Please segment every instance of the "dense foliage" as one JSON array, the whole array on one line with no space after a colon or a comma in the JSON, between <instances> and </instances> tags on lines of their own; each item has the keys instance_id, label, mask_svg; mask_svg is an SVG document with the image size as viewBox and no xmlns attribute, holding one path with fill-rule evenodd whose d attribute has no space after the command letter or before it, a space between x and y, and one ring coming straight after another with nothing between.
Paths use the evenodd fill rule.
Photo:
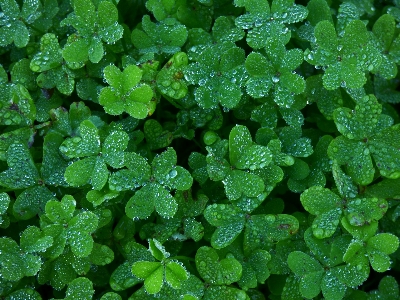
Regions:
<instances>
[{"instance_id":1,"label":"dense foliage","mask_svg":"<svg viewBox=\"0 0 400 300\"><path fill-rule=\"evenodd\" d=\"M194 0L0 0L0 298L28 300L49 299L185 299L255 299L353 299L400 299L399 286L395 278L400 273L400 118L397 110L400 100L398 67L400 63L400 1L345 0Z\"/></svg>"}]
</instances>

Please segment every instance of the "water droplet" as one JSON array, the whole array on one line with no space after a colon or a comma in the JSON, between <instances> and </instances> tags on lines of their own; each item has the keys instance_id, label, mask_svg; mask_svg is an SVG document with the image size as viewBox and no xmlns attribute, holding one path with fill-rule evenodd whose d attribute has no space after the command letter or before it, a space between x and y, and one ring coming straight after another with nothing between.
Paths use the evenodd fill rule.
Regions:
<instances>
[{"instance_id":1,"label":"water droplet","mask_svg":"<svg viewBox=\"0 0 400 300\"><path fill-rule=\"evenodd\" d=\"M173 169L168 173L170 174L168 174L170 178L175 178L177 175L177 171L174 169Z\"/></svg>"}]
</instances>

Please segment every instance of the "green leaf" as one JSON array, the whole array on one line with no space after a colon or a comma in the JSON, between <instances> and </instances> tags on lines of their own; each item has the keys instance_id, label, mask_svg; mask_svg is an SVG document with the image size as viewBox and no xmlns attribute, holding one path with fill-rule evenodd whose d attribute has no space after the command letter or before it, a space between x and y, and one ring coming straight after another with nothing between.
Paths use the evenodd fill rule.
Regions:
<instances>
[{"instance_id":1,"label":"green leaf","mask_svg":"<svg viewBox=\"0 0 400 300\"><path fill-rule=\"evenodd\" d=\"M259 176L239 170L234 170L229 172L227 176L223 182L225 187L226 196L231 200L236 200L242 196L255 197L259 196L263 192L265 188L264 182Z\"/></svg>"},{"instance_id":2,"label":"green leaf","mask_svg":"<svg viewBox=\"0 0 400 300\"><path fill-rule=\"evenodd\" d=\"M371 292L371 299L374 299L385 298L389 299L394 297L395 298L399 296L399 286L395 278L391 276L386 276L381 279L381 280L378 287L379 290L375 290Z\"/></svg>"},{"instance_id":3,"label":"green leaf","mask_svg":"<svg viewBox=\"0 0 400 300\"><path fill-rule=\"evenodd\" d=\"M0 160L4 160L5 161L7 160L7 156L6 154L9 147L12 144L18 143L27 144L32 140L34 133L33 128L24 127L18 129L7 132L2 133L0 136Z\"/></svg>"},{"instance_id":4,"label":"green leaf","mask_svg":"<svg viewBox=\"0 0 400 300\"><path fill-rule=\"evenodd\" d=\"M394 37L395 33L395 20L393 16L389 14L384 14L379 17L379 18L374 24L372 30L374 34L378 39L384 50L388 51L390 47Z\"/></svg>"},{"instance_id":5,"label":"green leaf","mask_svg":"<svg viewBox=\"0 0 400 300\"><path fill-rule=\"evenodd\" d=\"M382 107L378 102L374 95L369 95L362 98L357 104L354 110L350 110L349 108L339 108L335 110L333 114L333 118L336 124L338 131L348 138L351 139L361 139L365 138L369 136L373 133L376 126L378 122L378 119L381 113Z\"/></svg>"},{"instance_id":6,"label":"green leaf","mask_svg":"<svg viewBox=\"0 0 400 300\"><path fill-rule=\"evenodd\" d=\"M0 95L0 124L9 126L10 125L24 125L31 126L36 117L36 108L34 104L31 96L28 91L23 85L17 84L8 84L2 86L2 92Z\"/></svg>"},{"instance_id":7,"label":"green leaf","mask_svg":"<svg viewBox=\"0 0 400 300\"><path fill-rule=\"evenodd\" d=\"M183 3L180 1L171 1L173 0L166 1L162 1L162 2L155 0L151 0L146 2L146 8L150 11L151 11L155 18L159 21L164 19L175 14L178 7Z\"/></svg>"},{"instance_id":8,"label":"green leaf","mask_svg":"<svg viewBox=\"0 0 400 300\"><path fill-rule=\"evenodd\" d=\"M332 165L332 172L335 182L336 186L338 190L339 194L346 198L354 198L358 194L358 190L356 185L353 182L350 176L346 175L342 170L340 166L338 165L336 161L334 161Z\"/></svg>"},{"instance_id":9,"label":"green leaf","mask_svg":"<svg viewBox=\"0 0 400 300\"><path fill-rule=\"evenodd\" d=\"M388 207L386 200L377 198L361 198L359 199L357 198L352 201L348 201L346 210L347 214L347 218L352 226L362 226L366 224L370 224L372 221L376 221L381 219L387 211Z\"/></svg>"},{"instance_id":10,"label":"green leaf","mask_svg":"<svg viewBox=\"0 0 400 300\"><path fill-rule=\"evenodd\" d=\"M134 46L138 48L141 53L147 53L151 52L156 53L162 53L173 54L180 51L187 38L187 30L185 26L179 23L176 19L168 18L158 23L152 23L149 15L144 15L141 23L143 30L135 29L132 32L131 39Z\"/></svg>"},{"instance_id":11,"label":"green leaf","mask_svg":"<svg viewBox=\"0 0 400 300\"><path fill-rule=\"evenodd\" d=\"M234 108L238 105L242 95L241 87L245 84L246 74L244 66L245 56L244 51L229 42L220 45L208 46L205 50L200 53L196 63L189 64L185 71L185 79L192 84L198 85L194 93L196 102L202 109L216 108L220 102L222 106L230 109ZM219 74L219 76L214 75Z\"/></svg>"},{"instance_id":12,"label":"green leaf","mask_svg":"<svg viewBox=\"0 0 400 300\"><path fill-rule=\"evenodd\" d=\"M292 127L287 126L283 128L280 134L279 138L282 143L282 148L284 153L297 157L306 157L310 156L313 152L313 148L311 144L311 140L306 137L301 137L302 134L300 128ZM293 161L290 165L291 165L295 162Z\"/></svg>"},{"instance_id":13,"label":"green leaf","mask_svg":"<svg viewBox=\"0 0 400 300\"><path fill-rule=\"evenodd\" d=\"M109 135L108 135L105 141L102 146L103 156L105 162L114 168L121 168L124 164L124 150L128 147L129 138L127 133L123 131L114 131Z\"/></svg>"},{"instance_id":14,"label":"green leaf","mask_svg":"<svg viewBox=\"0 0 400 300\"><path fill-rule=\"evenodd\" d=\"M38 292L30 288L24 288L13 292L5 297L6 300L12 300L10 299L21 300L42 300L42 298Z\"/></svg>"},{"instance_id":15,"label":"green leaf","mask_svg":"<svg viewBox=\"0 0 400 300\"><path fill-rule=\"evenodd\" d=\"M87 278L83 277L79 277L70 282L66 291L66 300L70 300L77 299L87 300L92 299L93 293L94 295L93 283Z\"/></svg>"},{"instance_id":16,"label":"green leaf","mask_svg":"<svg viewBox=\"0 0 400 300\"><path fill-rule=\"evenodd\" d=\"M1 193L0 194L0 225L2 225L3 224L5 220L3 219L3 215L5 215L7 210L10 203L10 198L8 194L3 192Z\"/></svg>"},{"instance_id":17,"label":"green leaf","mask_svg":"<svg viewBox=\"0 0 400 300\"><path fill-rule=\"evenodd\" d=\"M101 245L94 242L92 251L89 257L90 260L94 265L98 265L103 266L111 263L114 259L114 253L112 249L105 245Z\"/></svg>"},{"instance_id":18,"label":"green leaf","mask_svg":"<svg viewBox=\"0 0 400 300\"><path fill-rule=\"evenodd\" d=\"M258 283L264 284L266 280L270 275L270 273L269 269L265 267L267 265L271 258L271 256L269 252L265 250L258 249L251 254L248 260L248 264L252 269L255 274Z\"/></svg>"},{"instance_id":19,"label":"green leaf","mask_svg":"<svg viewBox=\"0 0 400 300\"><path fill-rule=\"evenodd\" d=\"M98 16L99 32L99 36L102 40L108 44L113 44L117 41L122 38L123 32L123 28L118 22L118 11L116 7L113 3L109 2L101 2L98 6Z\"/></svg>"},{"instance_id":20,"label":"green leaf","mask_svg":"<svg viewBox=\"0 0 400 300\"><path fill-rule=\"evenodd\" d=\"M228 285L239 280L242 274L242 266L235 258L231 257L220 259L217 253L213 248L205 246L201 246L197 251L195 257L196 267L200 275L204 280L205 282L216 285Z\"/></svg>"},{"instance_id":21,"label":"green leaf","mask_svg":"<svg viewBox=\"0 0 400 300\"><path fill-rule=\"evenodd\" d=\"M374 236L378 227L378 223L379 222L375 221L368 225L358 226L352 226L346 217L342 217L341 222L342 226L355 238L364 241L368 240L370 237Z\"/></svg>"},{"instance_id":22,"label":"green leaf","mask_svg":"<svg viewBox=\"0 0 400 300\"><path fill-rule=\"evenodd\" d=\"M395 252L398 249L399 245L399 241L398 237L392 234L388 233L381 233L372 237L368 240L367 249L376 249L383 252L385 254L391 254Z\"/></svg>"},{"instance_id":23,"label":"green leaf","mask_svg":"<svg viewBox=\"0 0 400 300\"><path fill-rule=\"evenodd\" d=\"M104 108L107 113L113 115L118 115L125 111L133 117L139 119L143 119L145 118L154 111L150 102L153 97L153 92L150 86L146 84L139 84L142 73L138 66L132 65L127 66L121 74L118 68L113 65L109 65L104 70L104 75L107 81L110 85L110 87L106 87L101 90L99 98L99 102Z\"/></svg>"},{"instance_id":24,"label":"green leaf","mask_svg":"<svg viewBox=\"0 0 400 300\"><path fill-rule=\"evenodd\" d=\"M85 120L80 124L79 129L80 136L69 138L64 141L60 147L60 151L69 158L82 157L93 155L97 155L100 151L100 139L97 127L89 120Z\"/></svg>"},{"instance_id":25,"label":"green leaf","mask_svg":"<svg viewBox=\"0 0 400 300\"><path fill-rule=\"evenodd\" d=\"M188 63L188 58L185 52L177 52L173 56L164 66L158 73L156 79L157 86L163 96L167 98L170 102L180 108L179 102L175 102L169 98L176 99L180 99L186 96L188 89L186 82L184 80L184 68Z\"/></svg>"},{"instance_id":26,"label":"green leaf","mask_svg":"<svg viewBox=\"0 0 400 300\"><path fill-rule=\"evenodd\" d=\"M132 270L131 272L132 267L132 263L128 261L125 261L125 262L118 266L113 272L110 277L110 284L111 288L115 291L121 291L129 288L141 282L142 280L133 275Z\"/></svg>"},{"instance_id":27,"label":"green leaf","mask_svg":"<svg viewBox=\"0 0 400 300\"><path fill-rule=\"evenodd\" d=\"M140 278L144 279L144 284L146 291L150 294L154 294L160 291L163 284L163 277L164 269L160 262L138 261L140 262L135 262L132 266L132 273L136 276Z\"/></svg>"},{"instance_id":28,"label":"green leaf","mask_svg":"<svg viewBox=\"0 0 400 300\"><path fill-rule=\"evenodd\" d=\"M258 145L254 145L247 147L240 157L235 166L240 169L251 169L249 170L261 169L267 166L272 160L272 154L268 148L264 146Z\"/></svg>"},{"instance_id":29,"label":"green leaf","mask_svg":"<svg viewBox=\"0 0 400 300\"><path fill-rule=\"evenodd\" d=\"M65 195L61 200L61 202L53 200L47 201L46 204L45 209L46 215L52 222L62 224L66 224L72 217L75 210L76 202L74 198L70 195Z\"/></svg>"},{"instance_id":30,"label":"green leaf","mask_svg":"<svg viewBox=\"0 0 400 300\"><path fill-rule=\"evenodd\" d=\"M4 12L1 24L6 25L0 28L0 46L6 46L14 41L15 46L19 48L23 48L28 44L29 40L29 32L26 26L30 24L36 20L40 15L40 13L35 11L39 8L39 1L30 1L23 4L21 12L18 5L15 0L10 0L6 1L2 1L0 4Z\"/></svg>"},{"instance_id":31,"label":"green leaf","mask_svg":"<svg viewBox=\"0 0 400 300\"><path fill-rule=\"evenodd\" d=\"M41 262L39 257L25 252L21 249L13 239L6 237L2 237L0 240L0 250L2 255L0 257L0 267L1 265L0 273L3 279L11 281L18 281L25 276L34 276L39 270L41 266Z\"/></svg>"},{"instance_id":32,"label":"green leaf","mask_svg":"<svg viewBox=\"0 0 400 300\"><path fill-rule=\"evenodd\" d=\"M82 186L88 183L90 179L93 175L95 167L97 161L95 157L88 157L77 161L67 167L65 173L65 179L67 183L71 186L76 187Z\"/></svg>"},{"instance_id":33,"label":"green leaf","mask_svg":"<svg viewBox=\"0 0 400 300\"><path fill-rule=\"evenodd\" d=\"M244 234L244 250L250 252L257 249L271 246L271 243L275 243L289 238L293 235L296 234L299 229L299 222L294 216L283 214L274 215L269 214L265 215L252 215L247 221Z\"/></svg>"},{"instance_id":34,"label":"green leaf","mask_svg":"<svg viewBox=\"0 0 400 300\"><path fill-rule=\"evenodd\" d=\"M170 255L165 249L165 248L160 242L155 239L149 239L149 250L153 256L155 258L160 261L163 261L164 259L169 257Z\"/></svg>"},{"instance_id":35,"label":"green leaf","mask_svg":"<svg viewBox=\"0 0 400 300\"><path fill-rule=\"evenodd\" d=\"M352 178L355 183L363 185L367 185L372 182L375 171L370 154L370 150L366 146L364 142L351 140L343 136L339 136L331 142L328 148L328 155L331 159L335 159L339 165L346 165L345 169L347 174Z\"/></svg>"},{"instance_id":36,"label":"green leaf","mask_svg":"<svg viewBox=\"0 0 400 300\"><path fill-rule=\"evenodd\" d=\"M43 252L53 244L53 238L49 236L44 235L38 227L32 226L24 230L21 236L20 243L21 249L26 252L30 253L35 252Z\"/></svg>"},{"instance_id":37,"label":"green leaf","mask_svg":"<svg viewBox=\"0 0 400 300\"><path fill-rule=\"evenodd\" d=\"M101 300L122 300L121 296L119 294L112 292L107 292L107 293L103 295L100 299Z\"/></svg>"},{"instance_id":38,"label":"green leaf","mask_svg":"<svg viewBox=\"0 0 400 300\"><path fill-rule=\"evenodd\" d=\"M166 263L165 268L165 279L168 284L175 289L180 289L182 285L183 282L189 278L189 274L180 262L170 260Z\"/></svg>"},{"instance_id":39,"label":"green leaf","mask_svg":"<svg viewBox=\"0 0 400 300\"><path fill-rule=\"evenodd\" d=\"M229 152L230 164L235 165L239 159L239 158L243 152L247 147L252 145L252 138L250 133L246 126L238 125L234 127L233 127L229 135Z\"/></svg>"},{"instance_id":40,"label":"green leaf","mask_svg":"<svg viewBox=\"0 0 400 300\"><path fill-rule=\"evenodd\" d=\"M265 47L265 45L274 42L287 44L290 39L290 30L284 25L295 23L305 19L308 13L307 9L303 6L294 4L294 1L277 1L277 3L273 2L270 10L269 4L258 1L247 1L243 3L248 12L236 18L235 23L239 28L246 29L248 30L246 41L252 49L259 49Z\"/></svg>"},{"instance_id":41,"label":"green leaf","mask_svg":"<svg viewBox=\"0 0 400 300\"><path fill-rule=\"evenodd\" d=\"M307 9L309 12L307 18L307 19L311 24L312 26L316 26L320 21L327 20L331 22L333 22L331 14L332 14L330 8L328 4L325 0L311 0L307 5Z\"/></svg>"},{"instance_id":42,"label":"green leaf","mask_svg":"<svg viewBox=\"0 0 400 300\"><path fill-rule=\"evenodd\" d=\"M322 267L319 262L305 253L298 251L294 251L289 254L288 259L288 263L289 267L296 275L301 276L300 287L300 291L303 296L307 298L312 298L317 296L320 292L321 286L321 282L323 275L324 271Z\"/></svg>"},{"instance_id":43,"label":"green leaf","mask_svg":"<svg viewBox=\"0 0 400 300\"><path fill-rule=\"evenodd\" d=\"M370 141L369 151L370 151L379 170L381 175L393 179L400 178L400 155L398 151L400 134L399 133L400 125L397 124L393 126L385 129L381 131L377 134L372 137Z\"/></svg>"},{"instance_id":44,"label":"green leaf","mask_svg":"<svg viewBox=\"0 0 400 300\"><path fill-rule=\"evenodd\" d=\"M144 219L150 216L154 209L163 217L168 218L173 217L177 210L178 205L172 195L168 193L168 191L159 184L155 183L149 183L140 190L136 192L134 196L130 198L130 199L126 205L125 211L129 218L137 218Z\"/></svg>"},{"instance_id":45,"label":"green leaf","mask_svg":"<svg viewBox=\"0 0 400 300\"><path fill-rule=\"evenodd\" d=\"M71 247L72 252L78 257L86 257L92 252L93 248L93 239L91 235L98 227L98 217L94 213L90 212L82 212L71 219L68 223L68 231L67 235L68 237L68 241Z\"/></svg>"},{"instance_id":46,"label":"green leaf","mask_svg":"<svg viewBox=\"0 0 400 300\"><path fill-rule=\"evenodd\" d=\"M314 219L312 227L314 235L318 238L324 238L332 236L336 230L342 213L341 203L342 201L339 197L328 189L320 186L313 186L302 193L300 197L301 202L303 206L306 210L312 214L317 215L317 218ZM321 201L322 198L325 201Z\"/></svg>"},{"instance_id":47,"label":"green leaf","mask_svg":"<svg viewBox=\"0 0 400 300\"><path fill-rule=\"evenodd\" d=\"M395 198L393 199L398 199L400 195L400 186L399 184L400 180L398 179L385 179L375 184L368 187L367 188L365 194L370 197L380 197L384 199Z\"/></svg>"},{"instance_id":48,"label":"green leaf","mask_svg":"<svg viewBox=\"0 0 400 300\"><path fill-rule=\"evenodd\" d=\"M303 206L307 211L314 215L318 215L325 212L336 209L341 204L341 199L335 194L328 189L319 186L315 186L308 189L301 194L300 199ZM323 201L320 200L323 199Z\"/></svg>"},{"instance_id":49,"label":"green leaf","mask_svg":"<svg viewBox=\"0 0 400 300\"><path fill-rule=\"evenodd\" d=\"M60 147L64 140L61 134L57 132L50 132L44 137L43 152L43 161L41 169L41 173L44 181L47 184L55 186L66 186L67 182L65 181L64 174L68 166L68 162L63 158L59 151L59 147Z\"/></svg>"},{"instance_id":50,"label":"green leaf","mask_svg":"<svg viewBox=\"0 0 400 300\"><path fill-rule=\"evenodd\" d=\"M61 66L63 58L62 57L62 52L59 45L57 37L53 33L48 33L43 35L41 39L40 48L40 52L35 55L32 59L30 63L30 67L32 71L37 72L43 72Z\"/></svg>"},{"instance_id":51,"label":"green leaf","mask_svg":"<svg viewBox=\"0 0 400 300\"><path fill-rule=\"evenodd\" d=\"M232 243L237 237L241 232L244 227L245 221L243 213L239 212L238 209L231 205L219 204L220 205L214 204L207 207L204 212L204 216L209 223L217 228L211 238L211 242L212 246L216 249L220 249L225 247Z\"/></svg>"},{"instance_id":52,"label":"green leaf","mask_svg":"<svg viewBox=\"0 0 400 300\"><path fill-rule=\"evenodd\" d=\"M153 119L149 119L144 123L144 127L143 129L146 140L149 144L151 150L154 150L166 147L170 145L173 139L173 134L167 130L163 130L163 128L159 122L157 120Z\"/></svg>"},{"instance_id":53,"label":"green leaf","mask_svg":"<svg viewBox=\"0 0 400 300\"><path fill-rule=\"evenodd\" d=\"M383 253L379 251L369 251L369 258L371 266L375 271L380 272L384 272L390 269L391 263L390 257L384 253Z\"/></svg>"},{"instance_id":54,"label":"green leaf","mask_svg":"<svg viewBox=\"0 0 400 300\"><path fill-rule=\"evenodd\" d=\"M41 215L44 211L46 202L55 198L52 192L44 186L34 186L27 189L20 193L15 202L13 207L13 211L15 215L18 219L25 220L29 219L33 217L37 214Z\"/></svg>"}]
</instances>

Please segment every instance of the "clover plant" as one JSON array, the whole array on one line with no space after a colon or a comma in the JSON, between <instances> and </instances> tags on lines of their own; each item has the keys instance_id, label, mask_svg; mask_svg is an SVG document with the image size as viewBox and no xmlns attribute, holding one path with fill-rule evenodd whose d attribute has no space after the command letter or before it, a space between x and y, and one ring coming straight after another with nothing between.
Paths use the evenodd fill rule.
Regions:
<instances>
[{"instance_id":1,"label":"clover plant","mask_svg":"<svg viewBox=\"0 0 400 300\"><path fill-rule=\"evenodd\" d=\"M350 300L400 299L398 279L400 270L400 90L400 1L313 0L0 0L0 299L91 299L110 300L135 299L204 300L269 299L298 300L305 299Z\"/></svg>"}]
</instances>

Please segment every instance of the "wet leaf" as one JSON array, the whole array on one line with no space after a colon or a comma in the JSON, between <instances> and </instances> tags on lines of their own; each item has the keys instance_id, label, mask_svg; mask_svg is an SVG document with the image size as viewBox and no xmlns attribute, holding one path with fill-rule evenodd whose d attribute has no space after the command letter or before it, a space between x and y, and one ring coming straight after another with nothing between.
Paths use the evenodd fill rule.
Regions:
<instances>
[{"instance_id":1,"label":"wet leaf","mask_svg":"<svg viewBox=\"0 0 400 300\"><path fill-rule=\"evenodd\" d=\"M196 267L202 278L208 283L215 285L228 285L239 280L242 274L242 266L235 258L231 257L220 259L216 251L212 247L203 246L198 249L196 253L195 259L196 263Z\"/></svg>"}]
</instances>

